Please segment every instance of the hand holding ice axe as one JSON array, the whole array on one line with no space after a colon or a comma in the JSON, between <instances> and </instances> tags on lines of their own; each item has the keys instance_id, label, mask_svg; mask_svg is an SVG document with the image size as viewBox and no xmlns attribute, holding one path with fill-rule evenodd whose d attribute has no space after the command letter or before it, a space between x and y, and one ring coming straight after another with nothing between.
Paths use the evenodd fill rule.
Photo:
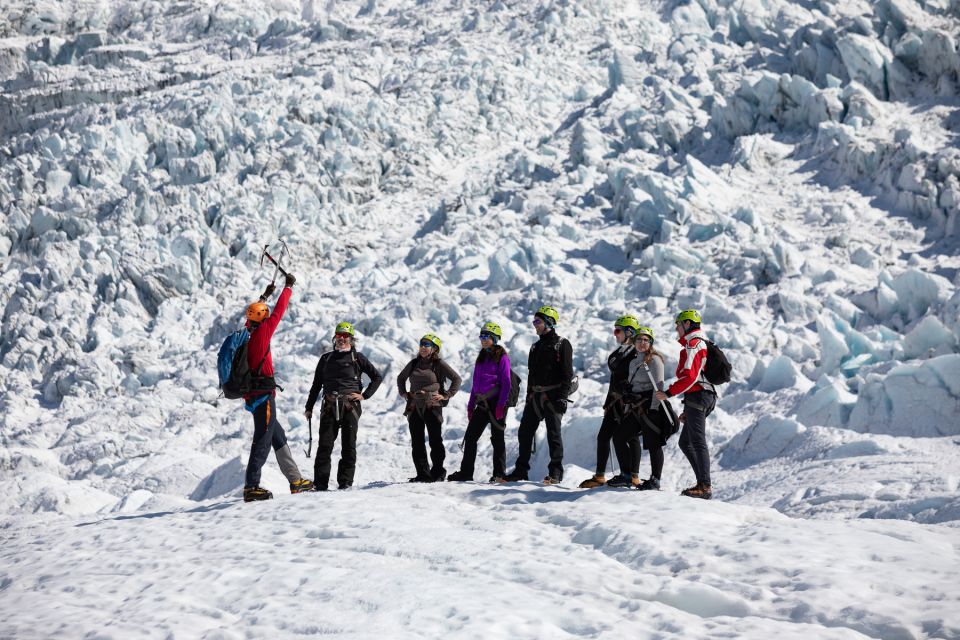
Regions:
<instances>
[{"instance_id":1,"label":"hand holding ice axe","mask_svg":"<svg viewBox=\"0 0 960 640\"><path fill-rule=\"evenodd\" d=\"M267 287L264 293L260 298L264 301L274 293L276 288L275 284L278 273L284 275L285 279L285 286L291 287L296 281L295 277L283 268L282 263L285 258L289 256L289 252L285 243L280 240L281 248L279 255L279 259L274 258L268 251L270 245L265 245L260 258L260 265L263 267L264 257L276 267L271 282Z\"/></svg>"}]
</instances>

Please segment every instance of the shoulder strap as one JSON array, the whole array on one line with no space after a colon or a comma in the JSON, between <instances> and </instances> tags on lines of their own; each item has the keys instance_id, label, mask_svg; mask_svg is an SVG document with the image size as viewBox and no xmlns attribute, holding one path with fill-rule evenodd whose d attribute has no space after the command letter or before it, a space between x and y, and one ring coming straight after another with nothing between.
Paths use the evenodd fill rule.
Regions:
<instances>
[{"instance_id":1,"label":"shoulder strap","mask_svg":"<svg viewBox=\"0 0 960 640\"><path fill-rule=\"evenodd\" d=\"M362 393L363 388L362 381L362 371L357 359L355 349L351 349L351 353L353 364L355 368L358 385Z\"/></svg>"},{"instance_id":2,"label":"shoulder strap","mask_svg":"<svg viewBox=\"0 0 960 640\"><path fill-rule=\"evenodd\" d=\"M263 358L258 365L255 370L257 376L260 376L262 367L270 353L270 348L269 346Z\"/></svg>"}]
</instances>

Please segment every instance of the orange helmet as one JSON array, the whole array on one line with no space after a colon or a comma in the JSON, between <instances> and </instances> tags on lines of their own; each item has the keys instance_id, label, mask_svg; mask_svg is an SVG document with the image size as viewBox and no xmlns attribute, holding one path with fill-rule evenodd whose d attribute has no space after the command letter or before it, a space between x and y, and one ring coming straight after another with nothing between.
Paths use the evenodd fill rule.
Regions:
<instances>
[{"instance_id":1,"label":"orange helmet","mask_svg":"<svg viewBox=\"0 0 960 640\"><path fill-rule=\"evenodd\" d=\"M258 301L249 305L246 310L246 317L250 322L261 323L269 316L269 308L265 303Z\"/></svg>"}]
</instances>

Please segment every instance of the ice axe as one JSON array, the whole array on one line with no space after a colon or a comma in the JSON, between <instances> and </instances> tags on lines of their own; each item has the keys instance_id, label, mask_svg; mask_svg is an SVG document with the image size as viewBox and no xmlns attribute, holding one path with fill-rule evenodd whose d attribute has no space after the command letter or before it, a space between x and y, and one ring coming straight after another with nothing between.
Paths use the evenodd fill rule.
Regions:
<instances>
[{"instance_id":1,"label":"ice axe","mask_svg":"<svg viewBox=\"0 0 960 640\"><path fill-rule=\"evenodd\" d=\"M654 391L662 391L662 384L657 384L647 363L643 361L642 365L650 381L654 388ZM665 401L661 400L659 403L665 414L671 422L675 425L673 412L669 409Z\"/></svg>"},{"instance_id":2,"label":"ice axe","mask_svg":"<svg viewBox=\"0 0 960 640\"><path fill-rule=\"evenodd\" d=\"M308 449L305 453L308 460L311 458L312 446L312 415L308 419L309 440Z\"/></svg>"},{"instance_id":3,"label":"ice axe","mask_svg":"<svg viewBox=\"0 0 960 640\"><path fill-rule=\"evenodd\" d=\"M285 257L289 257L289 252L286 244L282 241L280 241L281 249L279 255L279 260L275 259L268 251L270 245L265 245L260 258L260 265L263 266L264 258L266 259L275 266L275 271L270 284L274 284L278 273L282 274L286 277L288 274L286 270L284 270L281 264Z\"/></svg>"}]
</instances>

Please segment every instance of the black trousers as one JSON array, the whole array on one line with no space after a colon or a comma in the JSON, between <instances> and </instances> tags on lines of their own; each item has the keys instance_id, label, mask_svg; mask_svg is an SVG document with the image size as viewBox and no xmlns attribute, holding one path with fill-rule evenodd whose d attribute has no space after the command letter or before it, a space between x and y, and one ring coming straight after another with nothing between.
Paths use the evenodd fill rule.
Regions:
<instances>
[{"instance_id":1,"label":"black trousers","mask_svg":"<svg viewBox=\"0 0 960 640\"><path fill-rule=\"evenodd\" d=\"M542 420L537 414L532 402L528 401L525 406L518 433L519 451L515 467L515 473L528 473L530 468L530 460L534 437L541 421L546 424L550 461L548 467L549 476L563 480L563 446L561 434L561 428L562 414L556 414L544 409Z\"/></svg>"},{"instance_id":2,"label":"black trousers","mask_svg":"<svg viewBox=\"0 0 960 640\"><path fill-rule=\"evenodd\" d=\"M708 391L699 391L685 394L683 399L685 420L679 439L679 447L689 461L694 472L698 483L711 485L709 452L705 434L705 420L715 407L716 401L716 395Z\"/></svg>"},{"instance_id":3,"label":"black trousers","mask_svg":"<svg viewBox=\"0 0 960 640\"><path fill-rule=\"evenodd\" d=\"M245 475L245 486L250 487L259 486L262 467L268 458L271 446L276 450L281 449L287 442L284 430L276 418L275 398L271 395L253 411L253 416L255 429L249 457Z\"/></svg>"},{"instance_id":4,"label":"black trousers","mask_svg":"<svg viewBox=\"0 0 960 640\"><path fill-rule=\"evenodd\" d=\"M411 437L413 462L416 470L416 475L421 477L430 476L435 479L441 477L445 472L444 463L446 454L442 437L442 412L436 408L425 409L422 414L414 407L407 417ZM430 459L428 463L424 433L425 429L429 438L430 450Z\"/></svg>"},{"instance_id":5,"label":"black trousers","mask_svg":"<svg viewBox=\"0 0 960 640\"><path fill-rule=\"evenodd\" d=\"M493 449L493 477L504 477L506 473L506 450L504 438L504 430L496 427L491 423L490 416L485 408L478 407L473 410L473 415L468 424L464 440L463 456L460 467L460 473L472 478L474 472L478 441L489 423L490 426L490 436ZM506 412L503 421L497 421L501 424L505 424L506 418Z\"/></svg>"},{"instance_id":6,"label":"black trousers","mask_svg":"<svg viewBox=\"0 0 960 640\"><path fill-rule=\"evenodd\" d=\"M318 430L318 444L314 467L314 484L320 490L327 489L331 470L331 459L333 448L339 434L342 433L341 446L341 455L337 471L338 488L350 487L353 483L356 465L356 441L359 418L362 412L358 403L349 411L343 409L338 422L333 411L324 406Z\"/></svg>"},{"instance_id":7,"label":"black trousers","mask_svg":"<svg viewBox=\"0 0 960 640\"><path fill-rule=\"evenodd\" d=\"M628 466L620 466L624 473L639 474L639 468L642 457L643 447L650 451L652 477L661 478L664 456L661 441L661 436L642 423L642 418L631 413L624 417L623 421L618 424L614 434L614 444L627 450ZM643 442L641 447L641 431L643 435Z\"/></svg>"},{"instance_id":8,"label":"black trousers","mask_svg":"<svg viewBox=\"0 0 960 640\"><path fill-rule=\"evenodd\" d=\"M597 435L597 452L596 475L601 476L605 475L607 462L610 455L610 444L612 439L619 467L622 473L626 473L630 465L630 450L626 443L618 442L614 437L619 423L611 413L606 411Z\"/></svg>"}]
</instances>

